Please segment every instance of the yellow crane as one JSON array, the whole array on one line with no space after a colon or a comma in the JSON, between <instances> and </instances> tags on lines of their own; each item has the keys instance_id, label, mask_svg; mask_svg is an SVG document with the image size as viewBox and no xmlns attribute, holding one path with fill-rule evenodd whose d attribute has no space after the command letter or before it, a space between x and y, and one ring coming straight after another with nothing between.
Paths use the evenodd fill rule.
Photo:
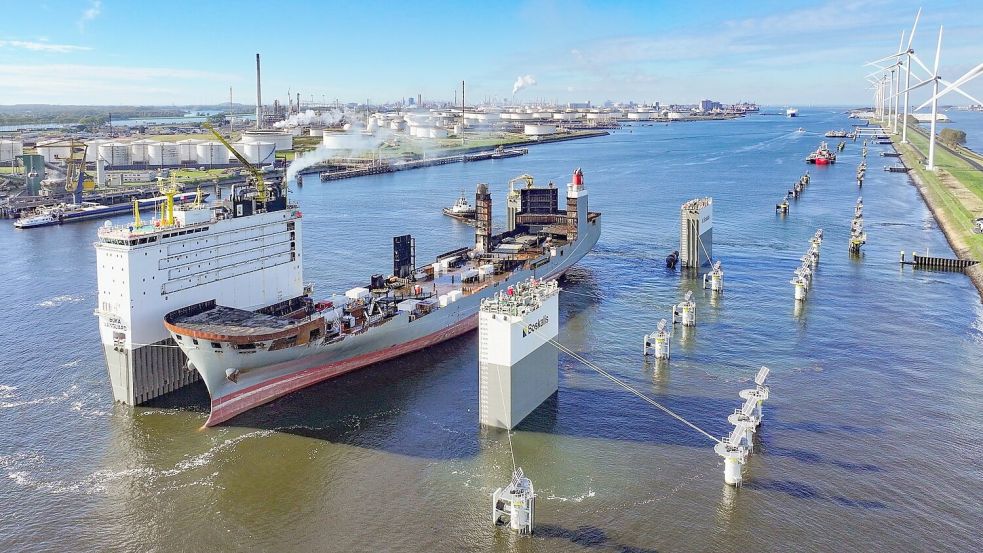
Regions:
<instances>
[{"instance_id":1,"label":"yellow crane","mask_svg":"<svg viewBox=\"0 0 983 553\"><path fill-rule=\"evenodd\" d=\"M236 158L252 175L256 182L258 199L265 210L267 199L267 189L261 171L255 167L250 163L219 133L216 130L212 125L206 122L202 126L211 131L214 136L225 146L229 149Z\"/></svg>"}]
</instances>

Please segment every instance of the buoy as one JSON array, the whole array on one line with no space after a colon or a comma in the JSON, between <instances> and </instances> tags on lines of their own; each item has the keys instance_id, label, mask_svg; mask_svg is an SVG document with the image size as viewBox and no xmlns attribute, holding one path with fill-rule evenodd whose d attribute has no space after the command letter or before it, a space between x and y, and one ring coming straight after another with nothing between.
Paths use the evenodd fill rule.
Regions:
<instances>
[{"instance_id":1,"label":"buoy","mask_svg":"<svg viewBox=\"0 0 983 553\"><path fill-rule=\"evenodd\" d=\"M649 355L651 351L657 359L670 359L671 331L667 329L667 321L663 318L659 323L656 331L644 337L643 346L643 355Z\"/></svg>"},{"instance_id":2,"label":"buoy","mask_svg":"<svg viewBox=\"0 0 983 553\"><path fill-rule=\"evenodd\" d=\"M512 530L525 534L532 534L534 525L535 497L534 489L530 479L525 477L521 468L515 468L511 482L504 488L499 488L491 494L492 498L492 504L493 524L498 525L503 525L507 522Z\"/></svg>"},{"instance_id":3,"label":"buoy","mask_svg":"<svg viewBox=\"0 0 983 553\"><path fill-rule=\"evenodd\" d=\"M670 269L675 269L677 264L679 260L679 251L675 251L666 257L666 267Z\"/></svg>"}]
</instances>

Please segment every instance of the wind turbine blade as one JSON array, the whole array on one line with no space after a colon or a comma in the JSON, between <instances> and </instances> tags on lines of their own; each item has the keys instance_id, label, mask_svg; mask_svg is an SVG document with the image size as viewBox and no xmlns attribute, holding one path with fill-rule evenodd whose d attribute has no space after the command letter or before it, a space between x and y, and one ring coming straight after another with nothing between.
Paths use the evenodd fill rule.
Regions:
<instances>
[{"instance_id":1,"label":"wind turbine blade","mask_svg":"<svg viewBox=\"0 0 983 553\"><path fill-rule=\"evenodd\" d=\"M919 8L910 34L906 51L910 51L912 43L920 16L922 8Z\"/></svg>"},{"instance_id":2,"label":"wind turbine blade","mask_svg":"<svg viewBox=\"0 0 983 553\"><path fill-rule=\"evenodd\" d=\"M873 77L882 74L885 69L886 71L886 68L882 68L878 70L871 73L864 77L866 78Z\"/></svg>"},{"instance_id":3,"label":"wind turbine blade","mask_svg":"<svg viewBox=\"0 0 983 553\"><path fill-rule=\"evenodd\" d=\"M912 52L911 57L911 58L915 60L918 65L931 76L933 76L934 75L928 67L913 53Z\"/></svg>"},{"instance_id":4,"label":"wind turbine blade","mask_svg":"<svg viewBox=\"0 0 983 553\"><path fill-rule=\"evenodd\" d=\"M898 54L899 56L904 54L907 50L903 49L904 42L905 32L903 29L901 32L901 37L899 45Z\"/></svg>"},{"instance_id":5,"label":"wind turbine blade","mask_svg":"<svg viewBox=\"0 0 983 553\"><path fill-rule=\"evenodd\" d=\"M935 81L932 79L928 79L921 82L908 88L908 89L901 91L900 94L901 94L915 90L929 84L931 84Z\"/></svg>"},{"instance_id":6,"label":"wind turbine blade","mask_svg":"<svg viewBox=\"0 0 983 553\"><path fill-rule=\"evenodd\" d=\"M951 90L960 94L966 98L979 105L983 105L983 102L975 98L958 87L955 87ZM939 82L947 86L947 87L953 84L941 78L939 78Z\"/></svg>"},{"instance_id":7,"label":"wind turbine blade","mask_svg":"<svg viewBox=\"0 0 983 553\"><path fill-rule=\"evenodd\" d=\"M904 52L898 52L900 53L893 54L880 59L869 62L864 65L869 66L882 67L876 64L896 58L899 56L904 54Z\"/></svg>"},{"instance_id":8,"label":"wind turbine blade","mask_svg":"<svg viewBox=\"0 0 983 553\"><path fill-rule=\"evenodd\" d=\"M911 72L911 76L921 81L922 81L927 79L931 77L921 77L915 72L911 70L908 66L908 64L902 64L901 66L903 70L907 73Z\"/></svg>"},{"instance_id":9,"label":"wind turbine blade","mask_svg":"<svg viewBox=\"0 0 983 553\"><path fill-rule=\"evenodd\" d=\"M920 109L935 100L954 90L958 89L959 86L983 74L983 62L981 64L972 69L951 84L947 86L937 94L930 98L916 109Z\"/></svg>"},{"instance_id":10,"label":"wind turbine blade","mask_svg":"<svg viewBox=\"0 0 983 553\"><path fill-rule=\"evenodd\" d=\"M940 58L941 45L942 41L943 31L943 26L940 25L939 35L937 49L935 60L933 75L934 77L938 77L938 70Z\"/></svg>"}]
</instances>

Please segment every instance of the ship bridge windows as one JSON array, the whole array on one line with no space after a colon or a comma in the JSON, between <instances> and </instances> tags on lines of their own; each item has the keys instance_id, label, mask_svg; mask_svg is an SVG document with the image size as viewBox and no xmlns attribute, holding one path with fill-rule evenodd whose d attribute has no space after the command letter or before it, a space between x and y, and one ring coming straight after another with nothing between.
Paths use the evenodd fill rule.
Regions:
<instances>
[{"instance_id":1,"label":"ship bridge windows","mask_svg":"<svg viewBox=\"0 0 983 553\"><path fill-rule=\"evenodd\" d=\"M221 349L222 347L221 343L217 342L211 342L211 344L212 348L217 349Z\"/></svg>"}]
</instances>

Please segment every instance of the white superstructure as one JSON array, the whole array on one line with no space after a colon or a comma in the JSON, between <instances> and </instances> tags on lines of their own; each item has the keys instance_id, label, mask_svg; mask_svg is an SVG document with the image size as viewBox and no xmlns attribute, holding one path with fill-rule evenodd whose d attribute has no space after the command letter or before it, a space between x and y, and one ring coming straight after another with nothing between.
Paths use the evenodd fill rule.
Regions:
<instances>
[{"instance_id":1,"label":"white superstructure","mask_svg":"<svg viewBox=\"0 0 983 553\"><path fill-rule=\"evenodd\" d=\"M558 349L549 342L558 336L558 287L555 281L539 281L532 279L516 284L482 301L479 316L479 416L482 425L512 429L556 391L558 387Z\"/></svg>"},{"instance_id":2,"label":"white superstructure","mask_svg":"<svg viewBox=\"0 0 983 553\"><path fill-rule=\"evenodd\" d=\"M164 315L177 308L211 300L244 309L258 308L303 294L300 212L291 207L255 213L257 202L232 199L227 210L197 205L174 209L172 222L158 220L149 224L102 227L95 245L97 253L98 305L96 312L115 399L131 405L138 404L178 388L197 378L197 373L188 369L185 357L163 326Z\"/></svg>"}]
</instances>

